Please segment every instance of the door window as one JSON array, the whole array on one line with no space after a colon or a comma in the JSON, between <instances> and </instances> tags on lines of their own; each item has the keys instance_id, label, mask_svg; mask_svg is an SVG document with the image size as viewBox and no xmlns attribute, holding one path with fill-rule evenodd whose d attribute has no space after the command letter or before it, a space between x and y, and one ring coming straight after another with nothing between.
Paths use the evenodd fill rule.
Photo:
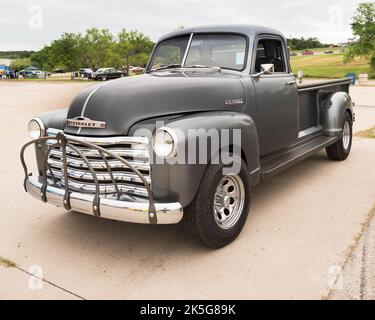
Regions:
<instances>
[{"instance_id":1,"label":"door window","mask_svg":"<svg viewBox=\"0 0 375 320\"><path fill-rule=\"evenodd\" d=\"M275 73L287 73L287 67L283 47L282 41L275 39L260 39L258 42L256 55L255 68L255 73L261 72L261 64L273 64L275 69Z\"/></svg>"}]
</instances>

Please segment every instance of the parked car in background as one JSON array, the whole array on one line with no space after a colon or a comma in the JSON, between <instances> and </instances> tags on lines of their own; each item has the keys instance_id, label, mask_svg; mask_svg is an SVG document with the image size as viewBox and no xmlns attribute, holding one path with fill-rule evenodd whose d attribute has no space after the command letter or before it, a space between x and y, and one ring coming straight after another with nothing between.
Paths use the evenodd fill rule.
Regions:
<instances>
[{"instance_id":1,"label":"parked car in background","mask_svg":"<svg viewBox=\"0 0 375 320\"><path fill-rule=\"evenodd\" d=\"M52 73L58 74L59 73L65 73L65 70L63 69L55 69Z\"/></svg>"},{"instance_id":2,"label":"parked car in background","mask_svg":"<svg viewBox=\"0 0 375 320\"><path fill-rule=\"evenodd\" d=\"M145 70L144 68L140 67L131 67L133 68L129 69L129 71L136 75L143 74Z\"/></svg>"},{"instance_id":3,"label":"parked car in background","mask_svg":"<svg viewBox=\"0 0 375 320\"><path fill-rule=\"evenodd\" d=\"M304 50L301 54L305 56L306 55L314 55L314 52L309 50Z\"/></svg>"},{"instance_id":4,"label":"parked car in background","mask_svg":"<svg viewBox=\"0 0 375 320\"><path fill-rule=\"evenodd\" d=\"M290 52L290 56L297 56L297 53L295 52Z\"/></svg>"},{"instance_id":5,"label":"parked car in background","mask_svg":"<svg viewBox=\"0 0 375 320\"><path fill-rule=\"evenodd\" d=\"M93 72L94 73L92 69L88 68L81 68L78 73L79 75L79 77L86 78L90 78L90 80L93 76Z\"/></svg>"},{"instance_id":6,"label":"parked car in background","mask_svg":"<svg viewBox=\"0 0 375 320\"><path fill-rule=\"evenodd\" d=\"M46 76L46 72L39 70L29 69L24 69L19 72L19 76L20 74L23 78L32 79L45 78Z\"/></svg>"},{"instance_id":7,"label":"parked car in background","mask_svg":"<svg viewBox=\"0 0 375 320\"><path fill-rule=\"evenodd\" d=\"M93 75L93 79L96 80L106 81L107 80L119 78L123 77L127 74L123 72L114 68L99 68Z\"/></svg>"},{"instance_id":8,"label":"parked car in background","mask_svg":"<svg viewBox=\"0 0 375 320\"><path fill-rule=\"evenodd\" d=\"M326 54L332 54L335 52L331 50L327 50L323 52Z\"/></svg>"}]
</instances>

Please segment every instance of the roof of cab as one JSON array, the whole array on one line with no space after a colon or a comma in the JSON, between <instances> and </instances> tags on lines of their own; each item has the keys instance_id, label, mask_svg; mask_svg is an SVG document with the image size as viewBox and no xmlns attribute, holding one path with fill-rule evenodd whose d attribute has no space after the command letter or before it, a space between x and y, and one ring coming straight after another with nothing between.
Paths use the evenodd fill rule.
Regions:
<instances>
[{"instance_id":1,"label":"roof of cab","mask_svg":"<svg viewBox=\"0 0 375 320\"><path fill-rule=\"evenodd\" d=\"M278 30L266 27L254 25L239 24L237 25L219 25L203 26L199 26L191 28L188 28L169 33L160 38L159 42L166 39L173 37L180 36L193 33L221 33L219 32L226 33L226 32L233 33L240 33L245 34L252 38L262 34L266 34L277 35L285 38L285 36Z\"/></svg>"}]
</instances>

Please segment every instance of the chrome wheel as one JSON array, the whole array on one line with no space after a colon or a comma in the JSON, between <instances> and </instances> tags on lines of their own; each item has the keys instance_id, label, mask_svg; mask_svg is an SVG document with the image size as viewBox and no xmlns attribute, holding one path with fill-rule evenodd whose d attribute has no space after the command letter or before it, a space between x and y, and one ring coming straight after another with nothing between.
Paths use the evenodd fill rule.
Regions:
<instances>
[{"instance_id":1,"label":"chrome wheel","mask_svg":"<svg viewBox=\"0 0 375 320\"><path fill-rule=\"evenodd\" d=\"M350 145L351 137L351 132L350 123L347 121L345 121L343 131L343 136L342 140L343 144L343 148L347 151Z\"/></svg>"},{"instance_id":2,"label":"chrome wheel","mask_svg":"<svg viewBox=\"0 0 375 320\"><path fill-rule=\"evenodd\" d=\"M215 193L214 202L214 214L215 220L218 226L222 229L229 229L235 225L239 219L242 213L244 205L245 199L245 190L243 182L240 176L236 175L231 176L225 176L219 183Z\"/></svg>"}]
</instances>

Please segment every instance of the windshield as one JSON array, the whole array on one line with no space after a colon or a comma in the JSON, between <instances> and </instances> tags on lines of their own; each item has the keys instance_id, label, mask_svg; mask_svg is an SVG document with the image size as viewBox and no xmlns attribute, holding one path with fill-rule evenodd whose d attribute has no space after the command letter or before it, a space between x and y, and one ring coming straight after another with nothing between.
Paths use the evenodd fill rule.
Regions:
<instances>
[{"instance_id":1,"label":"windshield","mask_svg":"<svg viewBox=\"0 0 375 320\"><path fill-rule=\"evenodd\" d=\"M238 35L202 35L198 34L193 36L190 46L188 47L190 37L188 36L170 39L162 42L158 45L151 60L151 69L163 68L170 65L175 67L183 64L184 67L195 66L200 66L219 67L225 69L231 69L240 71L244 69L246 63L245 59L246 55L246 41L245 37ZM186 57L185 56L186 50L188 50Z\"/></svg>"}]
</instances>

